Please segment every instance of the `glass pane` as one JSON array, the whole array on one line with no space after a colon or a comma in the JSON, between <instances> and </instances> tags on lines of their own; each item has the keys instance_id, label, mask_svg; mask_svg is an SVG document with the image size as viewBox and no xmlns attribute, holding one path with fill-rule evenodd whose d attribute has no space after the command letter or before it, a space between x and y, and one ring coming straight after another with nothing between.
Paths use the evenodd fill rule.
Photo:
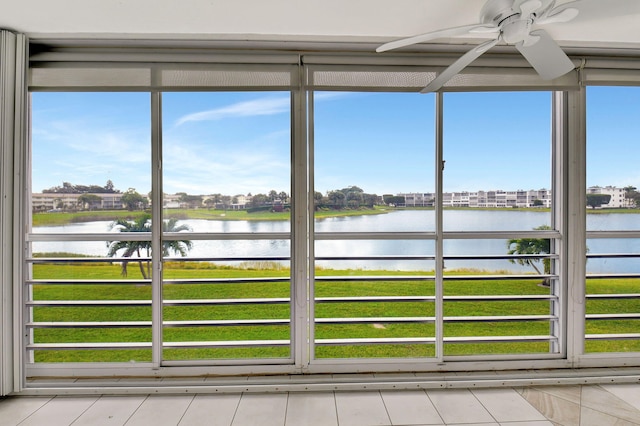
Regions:
<instances>
[{"instance_id":1,"label":"glass pane","mask_svg":"<svg viewBox=\"0 0 640 426\"><path fill-rule=\"evenodd\" d=\"M164 232L180 235L163 237L165 249L163 295L164 343L163 358L169 361L197 359L206 360L237 358L290 358L290 292L291 131L291 96L289 92L163 93L163 200ZM195 239L188 236L193 233L204 234Z\"/></svg>"},{"instance_id":2,"label":"glass pane","mask_svg":"<svg viewBox=\"0 0 640 426\"><path fill-rule=\"evenodd\" d=\"M444 95L444 160L443 185L444 231L483 232L548 230L551 226L552 178L551 163L551 95L545 92L449 93ZM518 237L510 239L445 239L444 328L445 356L558 352L553 330L559 319L548 314L556 309L558 288L553 273L555 260L549 258L554 246L549 239Z\"/></svg>"},{"instance_id":3,"label":"glass pane","mask_svg":"<svg viewBox=\"0 0 640 426\"><path fill-rule=\"evenodd\" d=\"M398 239L379 238L370 234L385 233L435 232L435 218L433 203L435 189L434 96L411 93L314 93L313 109L315 233L315 358L435 357L434 288L435 244L433 239ZM366 237L355 239L323 236L336 233L368 233Z\"/></svg>"},{"instance_id":4,"label":"glass pane","mask_svg":"<svg viewBox=\"0 0 640 426\"><path fill-rule=\"evenodd\" d=\"M637 188L640 184L634 159L640 154L640 148L637 143L637 136L640 131L640 123L637 119L640 114L640 87L587 87L587 230L640 230L639 210L640 194Z\"/></svg>"},{"instance_id":5,"label":"glass pane","mask_svg":"<svg viewBox=\"0 0 640 426\"><path fill-rule=\"evenodd\" d=\"M541 225L551 226L551 188L551 95L545 92L447 93L444 97L444 157L445 163L443 185L444 228L448 231L477 231L530 230Z\"/></svg>"},{"instance_id":6,"label":"glass pane","mask_svg":"<svg viewBox=\"0 0 640 426\"><path fill-rule=\"evenodd\" d=\"M587 87L587 231L640 231L640 219L637 166L633 163L638 151L637 138L640 127L637 118L640 111L640 87ZM637 329L640 322L640 294L638 290L640 281L640 241L636 238L591 238L587 240L586 321L586 334L585 349L587 353L602 352L640 352L640 334Z\"/></svg>"},{"instance_id":7,"label":"glass pane","mask_svg":"<svg viewBox=\"0 0 640 426\"><path fill-rule=\"evenodd\" d=\"M137 241L118 241L117 234L130 231L148 233L147 220L148 195L151 180L150 129L150 96L143 93L32 93L32 195L31 199L32 221L29 264L25 300L31 321L29 325L32 362L151 362L151 291L149 265L150 234ZM85 234L105 234L104 239L82 240ZM61 234L58 238L39 241L45 234Z\"/></svg>"}]
</instances>

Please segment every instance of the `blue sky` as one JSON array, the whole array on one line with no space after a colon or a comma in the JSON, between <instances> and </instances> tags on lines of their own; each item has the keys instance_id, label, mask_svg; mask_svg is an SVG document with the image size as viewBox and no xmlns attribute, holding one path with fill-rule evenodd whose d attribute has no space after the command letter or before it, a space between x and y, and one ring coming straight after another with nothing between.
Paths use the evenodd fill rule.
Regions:
<instances>
[{"instance_id":1,"label":"blue sky","mask_svg":"<svg viewBox=\"0 0 640 426\"><path fill-rule=\"evenodd\" d=\"M272 190L289 192L291 123L289 96L284 92L163 93L163 176L165 192L199 194L221 193L231 195L265 193ZM356 185L371 193L434 192L434 96L411 93L346 93L326 92L316 94L314 103L315 189L321 192ZM109 178L122 191L133 188L144 194L151 188L149 93L33 93L32 155L34 192L67 182L104 185ZM445 95L444 190L449 191L491 189L537 189L550 186L550 94L545 92L513 93L451 93ZM588 185L640 186L640 173L637 168L640 128L640 88L588 88Z\"/></svg>"}]
</instances>

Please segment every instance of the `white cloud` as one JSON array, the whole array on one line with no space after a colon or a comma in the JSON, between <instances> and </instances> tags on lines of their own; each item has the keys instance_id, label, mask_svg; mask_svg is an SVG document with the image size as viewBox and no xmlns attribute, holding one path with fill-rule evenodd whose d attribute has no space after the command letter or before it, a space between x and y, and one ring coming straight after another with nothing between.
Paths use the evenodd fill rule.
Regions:
<instances>
[{"instance_id":1,"label":"white cloud","mask_svg":"<svg viewBox=\"0 0 640 426\"><path fill-rule=\"evenodd\" d=\"M241 117L265 115L273 115L290 111L291 100L288 96L284 98L266 98L240 102L223 107L194 113L182 116L177 120L176 125L181 125L187 122L196 121L210 121L233 117Z\"/></svg>"}]
</instances>

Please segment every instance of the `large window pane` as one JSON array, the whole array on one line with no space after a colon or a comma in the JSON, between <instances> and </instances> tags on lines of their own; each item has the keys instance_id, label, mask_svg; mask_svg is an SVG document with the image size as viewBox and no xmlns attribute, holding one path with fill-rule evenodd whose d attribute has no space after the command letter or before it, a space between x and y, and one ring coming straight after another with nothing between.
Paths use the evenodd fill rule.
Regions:
<instances>
[{"instance_id":1,"label":"large window pane","mask_svg":"<svg viewBox=\"0 0 640 426\"><path fill-rule=\"evenodd\" d=\"M530 231L551 231L552 186L551 155L551 95L546 92L450 93L444 95L444 139L443 204L445 277L444 286L444 329L445 355L478 355L558 352L557 338L558 284L555 269L554 244L549 238L523 234ZM448 232L510 232L513 236L507 239L446 238Z\"/></svg>"},{"instance_id":2,"label":"large window pane","mask_svg":"<svg viewBox=\"0 0 640 426\"><path fill-rule=\"evenodd\" d=\"M30 236L26 301L30 345L33 362L135 362L151 360L151 292L149 268L150 238L146 224L148 201L147 195L151 189L150 96L143 93L32 93L31 231ZM129 231L141 231L140 240L118 241L118 234Z\"/></svg>"},{"instance_id":3,"label":"large window pane","mask_svg":"<svg viewBox=\"0 0 640 426\"><path fill-rule=\"evenodd\" d=\"M640 231L640 194L638 188L640 181L635 160L640 152L637 142L640 126L637 119L640 114L640 87L587 87L587 229L589 233L587 241L586 320L586 352L640 352L640 334L637 329L640 324L640 246L637 232ZM626 231L613 238L606 231Z\"/></svg>"},{"instance_id":4,"label":"large window pane","mask_svg":"<svg viewBox=\"0 0 640 426\"><path fill-rule=\"evenodd\" d=\"M435 190L434 96L410 93L314 93L313 109L315 240L315 356L319 358L396 357L435 357L434 286L434 266L435 244L433 239L403 238L402 234L435 232L434 196ZM340 235L345 233L368 234L356 239L345 238ZM395 239L376 237L378 233L396 233Z\"/></svg>"},{"instance_id":5,"label":"large window pane","mask_svg":"<svg viewBox=\"0 0 640 426\"><path fill-rule=\"evenodd\" d=\"M163 93L163 167L164 257L164 348L163 357L167 361L234 358L290 358L290 308L291 112L290 92L165 93ZM189 238L190 232L199 234L199 238Z\"/></svg>"}]
</instances>

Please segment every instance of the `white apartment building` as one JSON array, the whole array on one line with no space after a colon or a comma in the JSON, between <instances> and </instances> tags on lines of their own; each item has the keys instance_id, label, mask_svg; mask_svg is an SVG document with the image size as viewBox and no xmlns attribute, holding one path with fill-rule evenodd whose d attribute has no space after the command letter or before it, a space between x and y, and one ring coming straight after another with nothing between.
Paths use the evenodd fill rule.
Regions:
<instances>
[{"instance_id":1,"label":"white apartment building","mask_svg":"<svg viewBox=\"0 0 640 426\"><path fill-rule=\"evenodd\" d=\"M481 208L485 207L492 208L535 207L537 206L547 208L551 207L551 190L545 189L524 191L526 190L509 191L497 190L470 192L466 191L460 192L443 192L443 207L472 207ZM405 207L433 207L436 195L433 193L400 193L396 195L405 197Z\"/></svg>"},{"instance_id":2,"label":"white apartment building","mask_svg":"<svg viewBox=\"0 0 640 426\"><path fill-rule=\"evenodd\" d=\"M79 205L78 198L86 194L74 193L32 193L31 198L33 211L67 210L71 210L83 208L84 207ZM89 195L95 195L101 198L100 202L91 203L91 209L120 209L124 208L121 201L122 193L93 193Z\"/></svg>"},{"instance_id":3,"label":"white apartment building","mask_svg":"<svg viewBox=\"0 0 640 426\"><path fill-rule=\"evenodd\" d=\"M601 187L599 186L594 186L587 188L587 194L599 194L610 195L611 198L608 204L601 206L608 208L621 208L630 207L633 205L631 200L627 200L624 188L620 188L612 186Z\"/></svg>"}]
</instances>

